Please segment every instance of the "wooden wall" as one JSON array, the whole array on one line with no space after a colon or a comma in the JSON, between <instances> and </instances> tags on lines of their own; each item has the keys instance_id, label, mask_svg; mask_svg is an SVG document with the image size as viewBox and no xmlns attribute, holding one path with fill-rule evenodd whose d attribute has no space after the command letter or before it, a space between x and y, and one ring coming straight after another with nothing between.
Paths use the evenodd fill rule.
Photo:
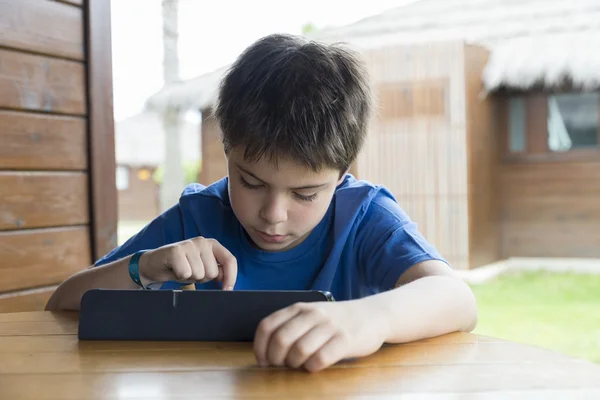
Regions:
<instances>
[{"instance_id":1,"label":"wooden wall","mask_svg":"<svg viewBox=\"0 0 600 400\"><path fill-rule=\"evenodd\" d=\"M386 186L393 192L400 204L413 220L418 223L420 230L429 241L433 243L455 268L462 269L469 268L469 236L467 166L464 45L459 42L409 46L398 46L363 52L369 65L376 93L379 111L363 150L359 156L356 167L358 177Z\"/></svg>"},{"instance_id":2,"label":"wooden wall","mask_svg":"<svg viewBox=\"0 0 600 400\"><path fill-rule=\"evenodd\" d=\"M498 142L498 129L496 129L493 99L488 96L483 96L482 72L487 62L489 53L485 48L468 44L464 49L465 82L467 134L468 179L469 251L469 263L471 269L500 260L500 205L498 187L498 173L499 163Z\"/></svg>"},{"instance_id":3,"label":"wooden wall","mask_svg":"<svg viewBox=\"0 0 600 400\"><path fill-rule=\"evenodd\" d=\"M510 94L502 93L494 96L498 115L500 144L498 152L501 160L499 172L499 197L501 204L501 257L567 257L600 258L600 149L594 149L552 153L548 151L547 130L547 94L539 91L525 94L527 151L522 153L510 154L508 140L508 116L507 105Z\"/></svg>"},{"instance_id":4,"label":"wooden wall","mask_svg":"<svg viewBox=\"0 0 600 400\"><path fill-rule=\"evenodd\" d=\"M90 265L93 260L116 245L116 205L110 45L110 17L109 2L101 0L78 1L22 0L0 0L0 312L42 309L56 285L73 273Z\"/></svg>"},{"instance_id":5,"label":"wooden wall","mask_svg":"<svg viewBox=\"0 0 600 400\"><path fill-rule=\"evenodd\" d=\"M201 131L202 137L201 144L202 168L200 172L198 181L204 185L208 185L219 180L227 175L227 165L221 140L221 132L217 122L210 114L211 110L202 110L202 116Z\"/></svg>"},{"instance_id":6,"label":"wooden wall","mask_svg":"<svg viewBox=\"0 0 600 400\"><path fill-rule=\"evenodd\" d=\"M503 165L501 171L502 233L502 257L587 257L600 258L600 162L572 162L511 163Z\"/></svg>"}]
</instances>

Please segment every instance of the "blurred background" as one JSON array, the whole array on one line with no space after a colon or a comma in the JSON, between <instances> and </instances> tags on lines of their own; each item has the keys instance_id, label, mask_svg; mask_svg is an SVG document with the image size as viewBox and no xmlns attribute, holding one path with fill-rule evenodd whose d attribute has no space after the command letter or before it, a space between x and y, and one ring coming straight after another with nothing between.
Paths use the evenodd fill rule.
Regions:
<instances>
[{"instance_id":1,"label":"blurred background","mask_svg":"<svg viewBox=\"0 0 600 400\"><path fill-rule=\"evenodd\" d=\"M358 178L386 185L425 235L474 289L481 312L476 333L537 345L600 363L600 50L600 2L596 0L373 0L355 3L332 0L294 2L170 0L112 0L110 18L115 170L117 237L106 243L122 243L176 201L187 183L210 184L227 174L218 128L210 116L221 76L243 49L262 36L277 32L296 33L324 42L347 42L363 54L369 69L379 109L364 148L350 171ZM45 281L27 286L7 278L11 263L0 274L0 311L24 309L13 300L5 301L42 286L46 293L74 270L81 269L98 251L81 255L71 247L51 260L67 267ZM24 210L23 199L0 197L0 229L10 233L27 227L94 226L87 218L68 223L52 221L36 225L14 217L14 209ZM0 237L0 257L17 257L7 249L16 236ZM78 0L60 0L65 16L83 3ZM66 53L55 57L84 61L85 55ZM58 114L85 116L85 111L57 110ZM85 171L86 165L74 163L68 172ZM29 168L9 162L7 170ZM18 40L7 43L9 48L22 46Z\"/></svg>"},{"instance_id":2,"label":"blurred background","mask_svg":"<svg viewBox=\"0 0 600 400\"><path fill-rule=\"evenodd\" d=\"M244 48L260 37L273 32L295 33L326 42L344 41L358 48L368 61L380 110L365 148L351 171L358 177L388 186L425 235L473 286L482 312L477 332L549 347L600 362L600 130L600 55L600 5L600 1L512 0L446 0L342 2L338 1L268 2L202 2L193 0L139 1L113 2L113 47L119 202L119 240L124 240L176 200L184 185L195 180L208 185L226 174L218 127L209 119L218 83L225 69ZM167 134L159 116L177 112L179 135Z\"/></svg>"}]
</instances>

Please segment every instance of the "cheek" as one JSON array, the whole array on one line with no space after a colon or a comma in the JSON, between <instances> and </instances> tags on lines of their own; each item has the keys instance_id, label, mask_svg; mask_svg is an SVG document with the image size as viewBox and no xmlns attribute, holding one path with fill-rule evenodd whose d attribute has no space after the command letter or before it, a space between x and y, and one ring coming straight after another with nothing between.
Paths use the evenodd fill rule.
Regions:
<instances>
[{"instance_id":1,"label":"cheek","mask_svg":"<svg viewBox=\"0 0 600 400\"><path fill-rule=\"evenodd\" d=\"M309 230L313 228L321 221L327 210L331 200L330 196L324 196L324 198L316 201L313 203L309 203L306 205L299 204L294 213L294 221L296 222L296 226L303 228L303 230Z\"/></svg>"},{"instance_id":2,"label":"cheek","mask_svg":"<svg viewBox=\"0 0 600 400\"><path fill-rule=\"evenodd\" d=\"M254 209L258 203L250 191L240 187L232 185L230 189L230 200L233 210L237 217L242 223L253 217L251 216L255 213Z\"/></svg>"}]
</instances>

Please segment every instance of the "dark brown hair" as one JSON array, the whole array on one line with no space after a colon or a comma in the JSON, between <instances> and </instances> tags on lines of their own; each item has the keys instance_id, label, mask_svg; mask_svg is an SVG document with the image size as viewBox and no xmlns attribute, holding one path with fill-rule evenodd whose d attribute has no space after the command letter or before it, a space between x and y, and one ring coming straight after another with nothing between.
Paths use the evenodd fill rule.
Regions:
<instances>
[{"instance_id":1,"label":"dark brown hair","mask_svg":"<svg viewBox=\"0 0 600 400\"><path fill-rule=\"evenodd\" d=\"M327 45L308 40L301 36L274 33L259 40L245 50L231 66L222 80L214 113L220 125L223 143L226 153L239 146L244 149L245 162L256 161L265 156L276 164L279 158L289 158L317 171L325 166L345 172L356 158L363 144L372 112L372 99L367 71L358 55L338 44Z\"/></svg>"}]
</instances>

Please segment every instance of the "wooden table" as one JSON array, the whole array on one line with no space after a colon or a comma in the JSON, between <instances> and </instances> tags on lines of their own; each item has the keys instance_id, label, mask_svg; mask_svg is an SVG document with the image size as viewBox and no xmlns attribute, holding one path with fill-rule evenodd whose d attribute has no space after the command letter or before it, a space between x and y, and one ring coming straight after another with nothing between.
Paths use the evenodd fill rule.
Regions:
<instances>
[{"instance_id":1,"label":"wooden table","mask_svg":"<svg viewBox=\"0 0 600 400\"><path fill-rule=\"evenodd\" d=\"M367 398L436 399L442 398L461 399L541 398L546 399L600 399L600 366L545 350L472 334L454 334L410 344L386 346L370 357L340 363L326 370L312 374L298 370L256 367L250 343L162 342L79 342L77 338L78 314L74 313L33 312L25 313L0 314L0 400L37 399L160 399L261 398L286 399L292 398L349 399Z\"/></svg>"}]
</instances>

